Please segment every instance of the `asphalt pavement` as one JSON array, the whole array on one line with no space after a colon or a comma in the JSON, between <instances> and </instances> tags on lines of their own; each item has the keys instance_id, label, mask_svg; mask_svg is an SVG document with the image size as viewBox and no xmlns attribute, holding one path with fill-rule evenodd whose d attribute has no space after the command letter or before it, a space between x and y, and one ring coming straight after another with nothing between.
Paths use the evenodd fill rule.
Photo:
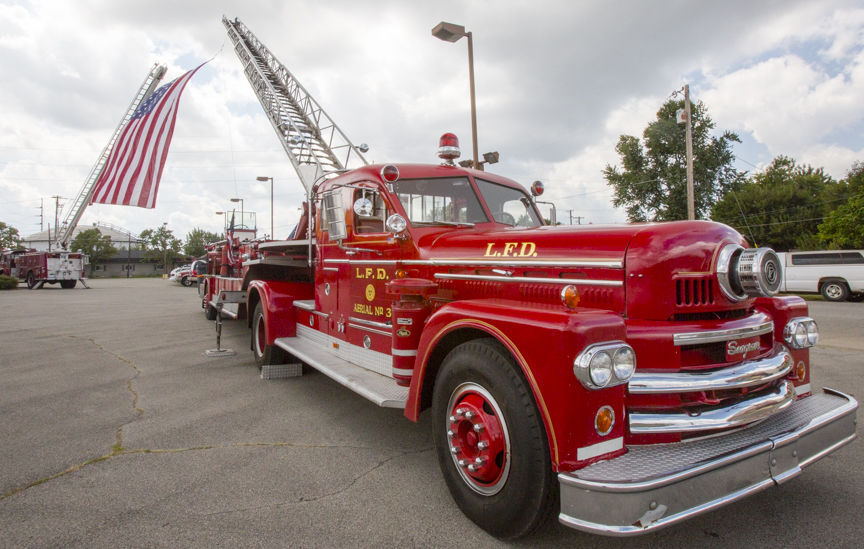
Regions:
<instances>
[{"instance_id":1,"label":"asphalt pavement","mask_svg":"<svg viewBox=\"0 0 864 549\"><path fill-rule=\"evenodd\" d=\"M93 279L89 289L0 290L0 547L494 547L503 545L465 518L450 498L435 459L427 413L417 425L406 420L398 410L379 408L314 371L291 379L261 380L250 353L245 322L226 321L221 346L237 351L236 357L208 358L203 351L216 347L214 324L206 321L194 290L162 279ZM858 440L810 467L793 481L681 524L640 538L618 539L588 535L553 524L535 536L509 545L532 547L813 547L859 547L864 529L859 513L864 503L864 443ZM864 303L812 303L811 313L821 325L822 343L814 352L813 387L830 386L860 397L864 392Z\"/></svg>"}]
</instances>

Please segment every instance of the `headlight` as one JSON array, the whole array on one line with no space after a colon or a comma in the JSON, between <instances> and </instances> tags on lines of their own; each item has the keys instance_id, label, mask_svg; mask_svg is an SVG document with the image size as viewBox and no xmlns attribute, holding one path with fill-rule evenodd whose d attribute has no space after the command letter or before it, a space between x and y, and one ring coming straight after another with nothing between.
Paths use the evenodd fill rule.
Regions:
<instances>
[{"instance_id":1,"label":"headlight","mask_svg":"<svg viewBox=\"0 0 864 549\"><path fill-rule=\"evenodd\" d=\"M818 342L818 327L816 323L812 318L806 317L798 317L790 320L784 328L783 336L786 343L795 349L800 349L812 347Z\"/></svg>"},{"instance_id":2,"label":"headlight","mask_svg":"<svg viewBox=\"0 0 864 549\"><path fill-rule=\"evenodd\" d=\"M635 353L628 344L618 341L590 345L578 355L574 361L574 374L587 389L598 389L619 385L628 382L636 367Z\"/></svg>"},{"instance_id":3,"label":"headlight","mask_svg":"<svg viewBox=\"0 0 864 549\"><path fill-rule=\"evenodd\" d=\"M635 354L629 346L627 347L621 347L615 354L613 358L613 365L615 376L622 381L629 381L635 370Z\"/></svg>"},{"instance_id":4,"label":"headlight","mask_svg":"<svg viewBox=\"0 0 864 549\"><path fill-rule=\"evenodd\" d=\"M608 384L612 377L612 360L608 353L604 351L598 351L591 359L589 365L589 372L592 382L599 387L604 387Z\"/></svg>"}]
</instances>

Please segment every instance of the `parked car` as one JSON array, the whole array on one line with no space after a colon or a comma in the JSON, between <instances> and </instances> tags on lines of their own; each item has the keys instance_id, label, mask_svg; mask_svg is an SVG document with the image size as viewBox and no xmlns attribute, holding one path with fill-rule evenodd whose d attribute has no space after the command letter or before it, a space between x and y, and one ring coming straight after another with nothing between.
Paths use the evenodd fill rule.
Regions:
<instances>
[{"instance_id":1,"label":"parked car","mask_svg":"<svg viewBox=\"0 0 864 549\"><path fill-rule=\"evenodd\" d=\"M191 264L179 268L179 270L175 269L176 273L172 271L171 279L188 287L197 284L198 278L207 273L207 262L203 260L197 260Z\"/></svg>"},{"instance_id":2,"label":"parked car","mask_svg":"<svg viewBox=\"0 0 864 549\"><path fill-rule=\"evenodd\" d=\"M783 263L784 276L781 291L800 293L820 293L828 301L861 301L864 297L864 250L821 250L817 251L778 253Z\"/></svg>"}]
</instances>

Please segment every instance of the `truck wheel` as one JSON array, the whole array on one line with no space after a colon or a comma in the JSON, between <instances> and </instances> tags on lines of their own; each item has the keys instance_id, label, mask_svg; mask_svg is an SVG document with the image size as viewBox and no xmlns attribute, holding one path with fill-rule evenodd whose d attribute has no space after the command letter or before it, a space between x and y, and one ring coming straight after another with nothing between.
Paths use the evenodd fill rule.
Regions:
<instances>
[{"instance_id":1,"label":"truck wheel","mask_svg":"<svg viewBox=\"0 0 864 549\"><path fill-rule=\"evenodd\" d=\"M192 280L188 277L183 277L181 280L181 284L186 287L190 287L192 284Z\"/></svg>"},{"instance_id":2,"label":"truck wheel","mask_svg":"<svg viewBox=\"0 0 864 549\"><path fill-rule=\"evenodd\" d=\"M276 346L266 344L266 323L261 302L256 305L252 323L251 346L256 362L260 369L263 365L280 364L285 363L285 354L284 350Z\"/></svg>"},{"instance_id":3,"label":"truck wheel","mask_svg":"<svg viewBox=\"0 0 864 549\"><path fill-rule=\"evenodd\" d=\"M77 281L75 280L62 280L61 282L60 280L61 287L64 289L70 289L75 287Z\"/></svg>"},{"instance_id":4,"label":"truck wheel","mask_svg":"<svg viewBox=\"0 0 864 549\"><path fill-rule=\"evenodd\" d=\"M462 511L481 528L501 539L512 539L529 534L544 524L553 513L557 502L558 486L552 470L545 430L530 389L509 353L494 340L485 339L466 342L456 347L447 355L437 376L433 397L433 429L439 465L452 496Z\"/></svg>"},{"instance_id":5,"label":"truck wheel","mask_svg":"<svg viewBox=\"0 0 864 549\"><path fill-rule=\"evenodd\" d=\"M27 286L29 289L33 289L36 284L35 276L34 275L32 271L27 274L26 280Z\"/></svg>"},{"instance_id":6,"label":"truck wheel","mask_svg":"<svg viewBox=\"0 0 864 549\"><path fill-rule=\"evenodd\" d=\"M838 302L846 300L849 294L849 289L845 282L841 280L830 280L823 282L820 291L825 300Z\"/></svg>"}]
</instances>

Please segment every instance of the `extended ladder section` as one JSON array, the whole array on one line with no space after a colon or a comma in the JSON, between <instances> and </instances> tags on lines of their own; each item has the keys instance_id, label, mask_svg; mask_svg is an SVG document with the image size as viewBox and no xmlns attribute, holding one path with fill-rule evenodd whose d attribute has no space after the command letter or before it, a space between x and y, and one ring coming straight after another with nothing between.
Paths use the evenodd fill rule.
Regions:
<instances>
[{"instance_id":1,"label":"extended ladder section","mask_svg":"<svg viewBox=\"0 0 864 549\"><path fill-rule=\"evenodd\" d=\"M131 102L127 110L106 146L101 153L76 197L72 203L62 223L61 228L57 231L56 240L59 249L66 249L73 232L92 197L96 183L102 173L108 158L121 131L129 121L137 108L153 91L162 79L166 70L165 66L156 64L150 71Z\"/></svg>"},{"instance_id":2,"label":"extended ladder section","mask_svg":"<svg viewBox=\"0 0 864 549\"><path fill-rule=\"evenodd\" d=\"M323 176L368 164L361 153L366 147L356 147L297 80L239 19L229 20L224 17L222 21L234 46L235 51L244 67L244 72L279 138L308 195L316 180Z\"/></svg>"}]
</instances>

